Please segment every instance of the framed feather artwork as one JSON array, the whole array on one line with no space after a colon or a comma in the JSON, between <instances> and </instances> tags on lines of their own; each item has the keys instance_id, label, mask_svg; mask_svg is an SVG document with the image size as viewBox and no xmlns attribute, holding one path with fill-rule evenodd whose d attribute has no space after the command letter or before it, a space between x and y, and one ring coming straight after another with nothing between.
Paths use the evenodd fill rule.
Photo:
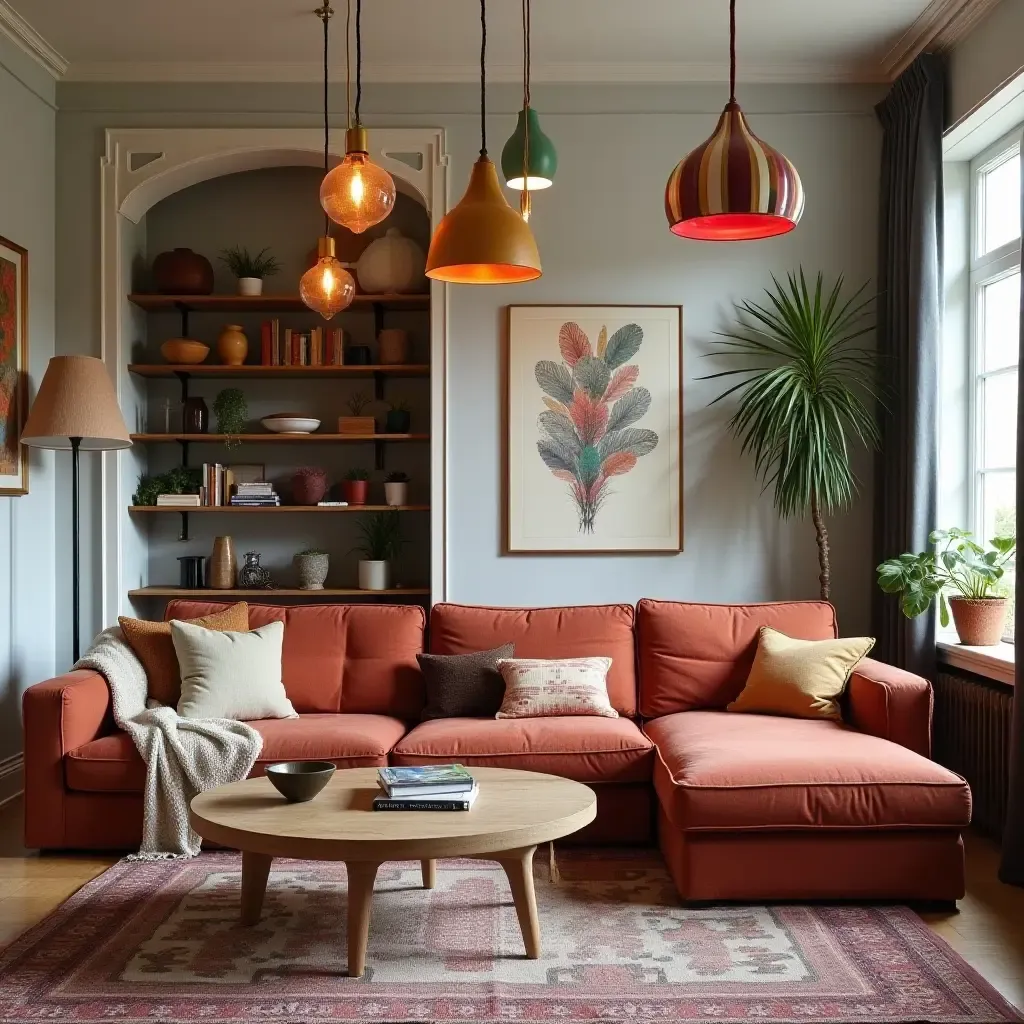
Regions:
<instances>
[{"instance_id":1,"label":"framed feather artwork","mask_svg":"<svg viewBox=\"0 0 1024 1024\"><path fill-rule=\"evenodd\" d=\"M509 306L506 357L504 543L505 553L570 553L677 552L682 551L682 308L678 306L534 306Z\"/></svg>"}]
</instances>

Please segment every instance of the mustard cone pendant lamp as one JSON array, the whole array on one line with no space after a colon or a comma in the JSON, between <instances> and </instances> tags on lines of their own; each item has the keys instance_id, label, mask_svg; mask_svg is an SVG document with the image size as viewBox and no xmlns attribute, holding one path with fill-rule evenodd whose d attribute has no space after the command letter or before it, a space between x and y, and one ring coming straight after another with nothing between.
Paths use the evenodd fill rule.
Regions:
<instances>
[{"instance_id":1,"label":"mustard cone pendant lamp","mask_svg":"<svg viewBox=\"0 0 1024 1024\"><path fill-rule=\"evenodd\" d=\"M502 284L526 282L541 277L539 252L529 225L505 200L494 165L487 155L486 138L486 0L480 0L481 20L481 154L472 170L468 187L462 199L444 218L434 234L427 257L426 272L431 279L460 284Z\"/></svg>"}]
</instances>

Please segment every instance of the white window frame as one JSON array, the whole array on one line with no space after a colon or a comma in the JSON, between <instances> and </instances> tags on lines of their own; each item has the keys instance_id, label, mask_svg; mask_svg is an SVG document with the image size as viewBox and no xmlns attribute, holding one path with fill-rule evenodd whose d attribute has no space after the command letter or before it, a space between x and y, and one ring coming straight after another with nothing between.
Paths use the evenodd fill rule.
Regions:
<instances>
[{"instance_id":1,"label":"white window frame","mask_svg":"<svg viewBox=\"0 0 1024 1024\"><path fill-rule=\"evenodd\" d=\"M1018 364L984 372L981 328L984 322L984 291L985 287L1021 270L1021 237L1017 238L986 254L982 254L984 223L984 190L981 186L986 173L1014 155L1024 155L1021 128L1017 128L978 155L970 164L971 197L970 216L970 259L968 431L968 527L982 544L992 538L980 536L984 529L984 479L988 474L1016 472L1016 466L992 467L983 465L984 421L984 386L987 379L1014 372L1020 373Z\"/></svg>"}]
</instances>

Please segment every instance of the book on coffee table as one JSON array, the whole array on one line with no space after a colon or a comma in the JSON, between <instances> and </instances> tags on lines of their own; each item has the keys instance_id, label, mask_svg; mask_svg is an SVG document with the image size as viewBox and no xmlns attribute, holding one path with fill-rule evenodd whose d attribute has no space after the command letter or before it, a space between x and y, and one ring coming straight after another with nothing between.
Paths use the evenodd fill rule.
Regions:
<instances>
[{"instance_id":1,"label":"book on coffee table","mask_svg":"<svg viewBox=\"0 0 1024 1024\"><path fill-rule=\"evenodd\" d=\"M469 811L478 796L479 787L474 783L471 789L461 794L441 795L432 793L402 798L396 798L383 794L373 799L373 810L378 811Z\"/></svg>"},{"instance_id":2,"label":"book on coffee table","mask_svg":"<svg viewBox=\"0 0 1024 1024\"><path fill-rule=\"evenodd\" d=\"M461 764L449 764L408 767L386 767L378 770L378 782L391 799L410 796L463 796L475 787L473 777Z\"/></svg>"}]
</instances>

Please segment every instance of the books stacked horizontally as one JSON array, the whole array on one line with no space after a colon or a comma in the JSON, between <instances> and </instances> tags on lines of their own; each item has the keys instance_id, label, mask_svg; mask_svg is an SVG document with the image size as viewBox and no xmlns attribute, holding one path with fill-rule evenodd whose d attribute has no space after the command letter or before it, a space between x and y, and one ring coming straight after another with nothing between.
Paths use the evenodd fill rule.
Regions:
<instances>
[{"instance_id":1,"label":"books stacked horizontally","mask_svg":"<svg viewBox=\"0 0 1024 1024\"><path fill-rule=\"evenodd\" d=\"M235 492L230 499L230 505L237 507L275 507L281 505L280 498L275 491L272 483L266 482L241 482L236 485Z\"/></svg>"},{"instance_id":2,"label":"books stacked horizontally","mask_svg":"<svg viewBox=\"0 0 1024 1024\"><path fill-rule=\"evenodd\" d=\"M159 494L156 503L158 507L179 507L184 508L199 507L201 504L201 496L198 494Z\"/></svg>"},{"instance_id":3,"label":"books stacked horizontally","mask_svg":"<svg viewBox=\"0 0 1024 1024\"><path fill-rule=\"evenodd\" d=\"M470 773L460 764L411 767L386 767L378 770L378 783L383 792L373 800L373 809L381 811L469 811L478 795L478 786Z\"/></svg>"}]
</instances>

